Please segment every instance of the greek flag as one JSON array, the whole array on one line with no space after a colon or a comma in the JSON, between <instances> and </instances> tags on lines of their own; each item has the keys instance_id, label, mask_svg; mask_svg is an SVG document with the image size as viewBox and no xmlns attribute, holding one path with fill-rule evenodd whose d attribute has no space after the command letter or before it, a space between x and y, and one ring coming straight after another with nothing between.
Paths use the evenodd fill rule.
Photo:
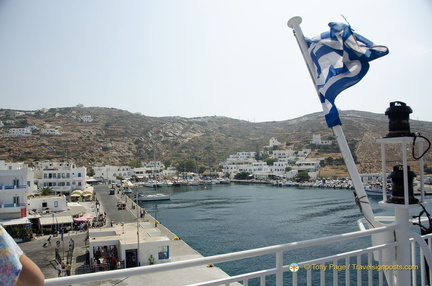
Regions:
<instances>
[{"instance_id":1,"label":"greek flag","mask_svg":"<svg viewBox=\"0 0 432 286\"><path fill-rule=\"evenodd\" d=\"M368 62L388 54L388 48L384 46L375 46L372 42L358 34L354 33L350 26L345 24L333 22L329 23L330 31L325 32L318 36L311 39L305 38L308 48L309 53L315 68L316 82L317 88L324 112L328 127L332 127L341 123L337 109L334 103L336 97L339 93L360 81L365 75L370 67Z\"/></svg>"}]
</instances>

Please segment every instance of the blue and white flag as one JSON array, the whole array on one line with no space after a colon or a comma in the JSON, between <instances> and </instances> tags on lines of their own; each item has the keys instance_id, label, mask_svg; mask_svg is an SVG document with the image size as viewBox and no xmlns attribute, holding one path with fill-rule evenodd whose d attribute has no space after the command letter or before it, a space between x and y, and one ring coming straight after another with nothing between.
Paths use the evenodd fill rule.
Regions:
<instances>
[{"instance_id":1,"label":"blue and white flag","mask_svg":"<svg viewBox=\"0 0 432 286\"><path fill-rule=\"evenodd\" d=\"M360 81L365 75L370 67L368 62L388 54L388 48L384 46L375 46L372 42L358 34L354 33L350 26L345 24L333 22L329 23L330 31L325 32L318 36L311 39L305 38L310 56L314 64L315 70L317 88L324 112L328 127L332 127L341 123L337 109L334 103L336 97L339 93Z\"/></svg>"}]
</instances>

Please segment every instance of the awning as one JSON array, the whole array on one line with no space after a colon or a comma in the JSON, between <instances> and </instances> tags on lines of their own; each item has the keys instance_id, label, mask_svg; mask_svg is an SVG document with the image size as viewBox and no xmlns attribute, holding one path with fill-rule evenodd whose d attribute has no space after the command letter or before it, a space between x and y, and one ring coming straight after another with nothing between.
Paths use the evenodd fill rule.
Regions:
<instances>
[{"instance_id":1,"label":"awning","mask_svg":"<svg viewBox=\"0 0 432 286\"><path fill-rule=\"evenodd\" d=\"M72 216L49 216L45 217L41 217L39 220L41 225L45 225L62 224L69 224L73 223L73 221Z\"/></svg>"},{"instance_id":2,"label":"awning","mask_svg":"<svg viewBox=\"0 0 432 286\"><path fill-rule=\"evenodd\" d=\"M17 225L30 224L30 222L28 218L19 218L15 219L5 220L0 220L0 225L7 226L13 225Z\"/></svg>"},{"instance_id":3,"label":"awning","mask_svg":"<svg viewBox=\"0 0 432 286\"><path fill-rule=\"evenodd\" d=\"M94 217L92 216L94 215L87 213L82 216L78 218L75 218L74 221L85 221L90 220Z\"/></svg>"}]
</instances>

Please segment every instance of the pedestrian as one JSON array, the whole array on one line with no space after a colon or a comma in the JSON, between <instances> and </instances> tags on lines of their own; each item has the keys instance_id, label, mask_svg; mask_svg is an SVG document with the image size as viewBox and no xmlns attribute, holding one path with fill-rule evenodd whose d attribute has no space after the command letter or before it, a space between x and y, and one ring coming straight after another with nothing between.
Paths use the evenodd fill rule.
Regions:
<instances>
[{"instance_id":1,"label":"pedestrian","mask_svg":"<svg viewBox=\"0 0 432 286\"><path fill-rule=\"evenodd\" d=\"M71 275L71 264L69 263L67 263L65 267L66 275L69 276Z\"/></svg>"},{"instance_id":2,"label":"pedestrian","mask_svg":"<svg viewBox=\"0 0 432 286\"><path fill-rule=\"evenodd\" d=\"M153 255L150 255L150 257L148 259L150 265L153 265L154 263L154 259Z\"/></svg>"},{"instance_id":3,"label":"pedestrian","mask_svg":"<svg viewBox=\"0 0 432 286\"><path fill-rule=\"evenodd\" d=\"M72 248L74 245L74 240L71 238L69 242L69 248Z\"/></svg>"},{"instance_id":4,"label":"pedestrian","mask_svg":"<svg viewBox=\"0 0 432 286\"><path fill-rule=\"evenodd\" d=\"M58 271L58 277L64 276L66 266L64 262L60 262L62 263L58 263L56 267L56 268Z\"/></svg>"},{"instance_id":5,"label":"pedestrian","mask_svg":"<svg viewBox=\"0 0 432 286\"><path fill-rule=\"evenodd\" d=\"M47 240L47 241L50 247L51 245L51 234L48 239Z\"/></svg>"},{"instance_id":6,"label":"pedestrian","mask_svg":"<svg viewBox=\"0 0 432 286\"><path fill-rule=\"evenodd\" d=\"M0 260L0 285L44 285L44 275L36 264L26 256L10 235L5 230L1 224L0 226L0 247L1 251Z\"/></svg>"}]
</instances>

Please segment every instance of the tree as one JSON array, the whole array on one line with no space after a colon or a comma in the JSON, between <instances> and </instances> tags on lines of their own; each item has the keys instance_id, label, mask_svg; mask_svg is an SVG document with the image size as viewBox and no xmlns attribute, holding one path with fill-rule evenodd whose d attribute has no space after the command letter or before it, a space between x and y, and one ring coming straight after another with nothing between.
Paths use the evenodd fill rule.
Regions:
<instances>
[{"instance_id":1,"label":"tree","mask_svg":"<svg viewBox=\"0 0 432 286\"><path fill-rule=\"evenodd\" d=\"M310 177L308 173L309 172L303 171L302 171L298 173L297 172L296 179L303 182L304 181L306 181L310 179Z\"/></svg>"},{"instance_id":2,"label":"tree","mask_svg":"<svg viewBox=\"0 0 432 286\"><path fill-rule=\"evenodd\" d=\"M237 173L234 178L240 180L245 180L249 178L250 174L251 173L245 172L240 172L242 173Z\"/></svg>"},{"instance_id":3,"label":"tree","mask_svg":"<svg viewBox=\"0 0 432 286\"><path fill-rule=\"evenodd\" d=\"M52 194L53 190L49 187L43 187L39 189L39 195L42 196L48 196Z\"/></svg>"},{"instance_id":4,"label":"tree","mask_svg":"<svg viewBox=\"0 0 432 286\"><path fill-rule=\"evenodd\" d=\"M176 167L179 172L196 172L197 170L197 165L195 160L185 160L187 161L182 161L178 163Z\"/></svg>"},{"instance_id":5,"label":"tree","mask_svg":"<svg viewBox=\"0 0 432 286\"><path fill-rule=\"evenodd\" d=\"M128 165L132 168L137 168L142 167L142 165L140 161L136 159L132 159L130 160Z\"/></svg>"},{"instance_id":6,"label":"tree","mask_svg":"<svg viewBox=\"0 0 432 286\"><path fill-rule=\"evenodd\" d=\"M264 162L266 162L268 166L273 166L274 162L276 162L279 160L275 158L269 158L271 157L264 159Z\"/></svg>"},{"instance_id":7,"label":"tree","mask_svg":"<svg viewBox=\"0 0 432 286\"><path fill-rule=\"evenodd\" d=\"M333 165L334 160L333 157L327 157L326 159L325 157L324 164L327 165Z\"/></svg>"},{"instance_id":8,"label":"tree","mask_svg":"<svg viewBox=\"0 0 432 286\"><path fill-rule=\"evenodd\" d=\"M93 168L92 167L88 167L87 170L87 177L93 177L95 174L95 172Z\"/></svg>"}]
</instances>

